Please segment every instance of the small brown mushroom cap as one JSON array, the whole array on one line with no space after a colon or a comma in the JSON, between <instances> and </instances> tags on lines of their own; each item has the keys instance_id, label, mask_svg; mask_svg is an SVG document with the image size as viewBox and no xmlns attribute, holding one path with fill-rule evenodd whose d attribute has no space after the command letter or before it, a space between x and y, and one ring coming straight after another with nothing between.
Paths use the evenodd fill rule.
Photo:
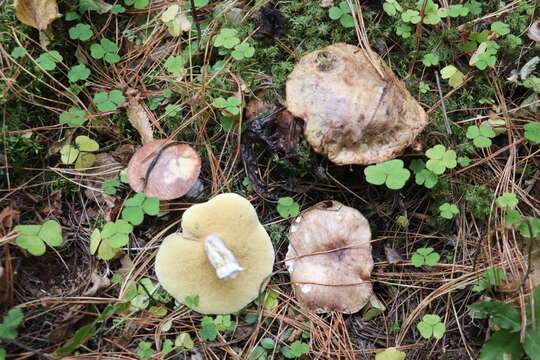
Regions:
<instances>
[{"instance_id":1,"label":"small brown mushroom cap","mask_svg":"<svg viewBox=\"0 0 540 360\"><path fill-rule=\"evenodd\" d=\"M293 223L289 232L290 247L286 257L286 261L297 300L311 310L317 313L332 311L337 311L349 314L359 311L369 300L372 294L372 285L369 279L373 266L370 241L371 233L368 222L358 210L346 206L336 201L324 201L303 212Z\"/></svg>"},{"instance_id":2,"label":"small brown mushroom cap","mask_svg":"<svg viewBox=\"0 0 540 360\"><path fill-rule=\"evenodd\" d=\"M412 143L428 122L427 114L406 89L402 83L378 55L372 53L384 75L383 80L368 59L365 50L345 43L338 43L308 54L302 57L287 80L286 89L287 109L295 116L303 119L305 123L304 136L316 152L320 153L337 165L354 164L369 164L393 159Z\"/></svg>"},{"instance_id":3,"label":"small brown mushroom cap","mask_svg":"<svg viewBox=\"0 0 540 360\"><path fill-rule=\"evenodd\" d=\"M262 284L272 272L274 260L274 249L267 233L259 221L255 210L248 200L236 194L220 194L207 202L195 205L186 210L182 219L182 234L173 234L165 238L157 254L155 265L156 275L161 285L178 301L184 304L187 296L199 295L199 305L192 308L197 312L205 314L226 314L239 311L257 297ZM219 280L204 250L203 241L208 235L217 235L222 239L226 247L233 252L240 265L246 269L232 280Z\"/></svg>"},{"instance_id":4,"label":"small brown mushroom cap","mask_svg":"<svg viewBox=\"0 0 540 360\"><path fill-rule=\"evenodd\" d=\"M193 185L199 175L201 166L201 160L195 149L186 144L176 144L171 140L162 139L149 142L137 150L131 159L128 165L128 177L129 183L133 190L137 192L143 192L149 197L155 197L161 200L169 200L177 198L187 193ZM149 166L160 152L162 151L152 170L145 188L144 181Z\"/></svg>"}]
</instances>

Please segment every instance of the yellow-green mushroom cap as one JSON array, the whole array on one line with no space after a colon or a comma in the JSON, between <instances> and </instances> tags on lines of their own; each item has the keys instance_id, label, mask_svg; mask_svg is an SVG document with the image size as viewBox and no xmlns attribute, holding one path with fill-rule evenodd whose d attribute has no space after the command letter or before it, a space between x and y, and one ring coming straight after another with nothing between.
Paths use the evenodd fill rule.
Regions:
<instances>
[{"instance_id":1,"label":"yellow-green mushroom cap","mask_svg":"<svg viewBox=\"0 0 540 360\"><path fill-rule=\"evenodd\" d=\"M165 238L158 252L155 263L155 270L160 284L179 302L185 304L188 296L199 295L199 304L191 309L204 314L226 314L239 311L257 297L262 284L272 272L275 255L269 236L259 221L255 210L249 201L237 194L229 193L219 195L207 202L195 205L186 210L182 219L182 233L175 233ZM211 235L218 236L234 255L240 266L244 268L234 279L228 280L219 279L216 274L216 269L212 266L204 249L204 239Z\"/></svg>"}]
</instances>

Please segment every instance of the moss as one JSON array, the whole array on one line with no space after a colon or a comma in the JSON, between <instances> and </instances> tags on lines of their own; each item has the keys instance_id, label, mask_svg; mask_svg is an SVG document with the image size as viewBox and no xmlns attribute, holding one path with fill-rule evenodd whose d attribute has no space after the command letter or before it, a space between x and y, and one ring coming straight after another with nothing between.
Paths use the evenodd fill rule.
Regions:
<instances>
[{"instance_id":1,"label":"moss","mask_svg":"<svg viewBox=\"0 0 540 360\"><path fill-rule=\"evenodd\" d=\"M479 220L485 220L490 211L491 205L493 201L493 195L489 189L486 185L478 185L462 184L458 186L460 191L464 193L464 197L467 203L468 210Z\"/></svg>"}]
</instances>

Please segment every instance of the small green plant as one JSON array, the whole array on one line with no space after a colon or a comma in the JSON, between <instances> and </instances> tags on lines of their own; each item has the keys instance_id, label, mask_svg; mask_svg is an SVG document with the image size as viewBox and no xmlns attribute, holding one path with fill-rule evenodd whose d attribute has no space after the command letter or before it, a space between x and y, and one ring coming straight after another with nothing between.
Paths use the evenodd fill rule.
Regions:
<instances>
[{"instance_id":1,"label":"small green plant","mask_svg":"<svg viewBox=\"0 0 540 360\"><path fill-rule=\"evenodd\" d=\"M306 343L296 340L290 346L286 346L281 348L281 352L284 357L288 359L292 359L299 358L304 355L309 353L309 345Z\"/></svg>"},{"instance_id":2,"label":"small green plant","mask_svg":"<svg viewBox=\"0 0 540 360\"><path fill-rule=\"evenodd\" d=\"M500 21L498 21L491 24L491 30L501 36L502 36L506 35L510 33L510 26Z\"/></svg>"},{"instance_id":3,"label":"small green plant","mask_svg":"<svg viewBox=\"0 0 540 360\"><path fill-rule=\"evenodd\" d=\"M232 331L235 327L235 323L231 321L231 315L218 315L214 318L205 315L201 321L201 326L199 332L200 337L204 341L215 341L217 337L218 332Z\"/></svg>"},{"instance_id":4,"label":"small green plant","mask_svg":"<svg viewBox=\"0 0 540 360\"><path fill-rule=\"evenodd\" d=\"M124 299L129 301L129 310L132 312L140 311L148 308L149 312L152 312L154 316L164 316L166 313L166 308L159 306L153 306L149 307L151 300L155 300L161 303L169 302L170 298L168 294L162 294L158 293L159 286L158 282L154 283L150 278L143 278L133 285L132 285L126 293Z\"/></svg>"},{"instance_id":5,"label":"small green plant","mask_svg":"<svg viewBox=\"0 0 540 360\"><path fill-rule=\"evenodd\" d=\"M515 193L513 193L505 192L495 200L498 207L504 210L511 210L515 209L519 202Z\"/></svg>"},{"instance_id":6,"label":"small green plant","mask_svg":"<svg viewBox=\"0 0 540 360\"><path fill-rule=\"evenodd\" d=\"M409 178L411 174L409 170L404 168L404 164L402 160L398 159L394 159L374 165L370 165L363 170L366 177L366 181L372 184L377 185L385 184L389 189L396 190L403 188L403 187Z\"/></svg>"},{"instance_id":7,"label":"small green plant","mask_svg":"<svg viewBox=\"0 0 540 360\"><path fill-rule=\"evenodd\" d=\"M406 356L406 353L398 350L394 348L387 348L387 349L383 351L376 354L375 359L376 360L405 360Z\"/></svg>"},{"instance_id":8,"label":"small green plant","mask_svg":"<svg viewBox=\"0 0 540 360\"><path fill-rule=\"evenodd\" d=\"M346 1L341 1L338 6L334 6L329 9L329 17L333 20L338 20L342 26L346 28L350 28L354 27L354 19L351 13L351 10L349 6Z\"/></svg>"},{"instance_id":9,"label":"small green plant","mask_svg":"<svg viewBox=\"0 0 540 360\"><path fill-rule=\"evenodd\" d=\"M164 61L164 66L167 71L173 74L181 74L184 68L184 60L183 56L177 55L179 56L169 56L165 62Z\"/></svg>"},{"instance_id":10,"label":"small green plant","mask_svg":"<svg viewBox=\"0 0 540 360\"><path fill-rule=\"evenodd\" d=\"M16 47L11 51L10 55L15 59L18 59L23 57L27 55L28 54L25 48L23 47Z\"/></svg>"},{"instance_id":11,"label":"small green plant","mask_svg":"<svg viewBox=\"0 0 540 360\"><path fill-rule=\"evenodd\" d=\"M178 36L185 32L189 31L191 28L191 23L187 17L185 13L178 4L174 4L169 6L166 11L162 14L161 19L167 26L170 34L173 36Z\"/></svg>"},{"instance_id":12,"label":"small green plant","mask_svg":"<svg viewBox=\"0 0 540 360\"><path fill-rule=\"evenodd\" d=\"M138 193L125 201L124 205L124 209L122 211L122 218L128 221L134 225L138 225L142 223L144 219L144 214L154 216L159 213L160 202L157 198L153 197L147 197L142 193Z\"/></svg>"},{"instance_id":13,"label":"small green plant","mask_svg":"<svg viewBox=\"0 0 540 360\"><path fill-rule=\"evenodd\" d=\"M109 92L99 92L94 95L93 99L94 103L99 111L104 112L113 111L117 109L117 106L125 102L126 100L124 96L120 90L113 90Z\"/></svg>"},{"instance_id":14,"label":"small green plant","mask_svg":"<svg viewBox=\"0 0 540 360\"><path fill-rule=\"evenodd\" d=\"M76 82L80 80L87 80L91 73L90 69L83 64L78 64L80 65L73 66L70 70L67 75L69 81L72 82Z\"/></svg>"},{"instance_id":15,"label":"small green plant","mask_svg":"<svg viewBox=\"0 0 540 360\"><path fill-rule=\"evenodd\" d=\"M446 169L454 169L457 165L456 152L453 150L447 150L444 145L438 144L431 148L426 151L426 155L429 159L426 163L426 168L432 171L435 175L440 175L444 173Z\"/></svg>"},{"instance_id":16,"label":"small green plant","mask_svg":"<svg viewBox=\"0 0 540 360\"><path fill-rule=\"evenodd\" d=\"M50 51L40 55L36 60L37 63L45 70L50 71L48 70L53 70L56 68L57 64L63 61L63 58L58 51Z\"/></svg>"},{"instance_id":17,"label":"small green plant","mask_svg":"<svg viewBox=\"0 0 540 360\"><path fill-rule=\"evenodd\" d=\"M440 255L436 252L435 252L433 248L418 248L412 257L411 261L415 267L420 267L424 265L430 266L434 266L438 263L440 259Z\"/></svg>"},{"instance_id":18,"label":"small green plant","mask_svg":"<svg viewBox=\"0 0 540 360\"><path fill-rule=\"evenodd\" d=\"M423 316L423 317L421 322L417 324L417 328L423 338L428 339L432 337L437 339L441 339L446 331L446 327L444 323L441 322L441 318L437 315L433 314L427 314Z\"/></svg>"},{"instance_id":19,"label":"small green plant","mask_svg":"<svg viewBox=\"0 0 540 360\"><path fill-rule=\"evenodd\" d=\"M441 77L444 79L448 79L448 81L449 85L455 88L459 86L463 83L465 75L454 66L453 65L449 65L440 70Z\"/></svg>"},{"instance_id":20,"label":"small green plant","mask_svg":"<svg viewBox=\"0 0 540 360\"><path fill-rule=\"evenodd\" d=\"M247 58L253 57L255 53L255 48L250 45L247 43L243 43L235 46L234 50L231 52L231 56L236 60L241 60Z\"/></svg>"},{"instance_id":21,"label":"small green plant","mask_svg":"<svg viewBox=\"0 0 540 360\"><path fill-rule=\"evenodd\" d=\"M70 39L74 40L78 39L82 41L85 41L89 39L93 36L93 32L90 26L90 25L79 23L74 26L70 28L68 32L69 34Z\"/></svg>"},{"instance_id":22,"label":"small green plant","mask_svg":"<svg viewBox=\"0 0 540 360\"><path fill-rule=\"evenodd\" d=\"M419 91L424 94L428 92L429 92L430 88L428 84L421 82L419 85Z\"/></svg>"},{"instance_id":23,"label":"small green plant","mask_svg":"<svg viewBox=\"0 0 540 360\"><path fill-rule=\"evenodd\" d=\"M405 23L401 22L396 25L396 34L400 36L405 39L411 37L412 33L412 27Z\"/></svg>"},{"instance_id":24,"label":"small green plant","mask_svg":"<svg viewBox=\"0 0 540 360\"><path fill-rule=\"evenodd\" d=\"M473 286L472 290L478 292L488 290L495 286L501 285L503 280L507 278L506 273L501 269L496 269L490 268L485 271L483 275L482 279L479 280L477 284Z\"/></svg>"},{"instance_id":25,"label":"small green plant","mask_svg":"<svg viewBox=\"0 0 540 360\"><path fill-rule=\"evenodd\" d=\"M406 11L401 14L401 20L405 22L406 23L418 24L421 20L420 14L419 11L414 10L410 9L407 9Z\"/></svg>"},{"instance_id":26,"label":"small green plant","mask_svg":"<svg viewBox=\"0 0 540 360\"><path fill-rule=\"evenodd\" d=\"M120 56L117 54L118 50L118 46L113 42L106 38L102 38L99 43L95 43L90 46L90 50L92 58L97 59L102 59L107 62L112 64L120 61Z\"/></svg>"},{"instance_id":27,"label":"small green plant","mask_svg":"<svg viewBox=\"0 0 540 360\"><path fill-rule=\"evenodd\" d=\"M128 6L132 6L137 9L143 9L147 7L149 5L150 1L151 0L124 0L124 4Z\"/></svg>"},{"instance_id":28,"label":"small green plant","mask_svg":"<svg viewBox=\"0 0 540 360\"><path fill-rule=\"evenodd\" d=\"M9 340L13 340L17 338L18 334L17 329L22 322L24 318L24 314L20 308L12 308L3 316L2 321L0 325L0 339Z\"/></svg>"},{"instance_id":29,"label":"small green plant","mask_svg":"<svg viewBox=\"0 0 540 360\"><path fill-rule=\"evenodd\" d=\"M95 229L91 235L90 242L90 253L94 255L95 253L100 258L104 260L109 260L115 257L120 252L120 248L128 244L129 240L129 234L133 231L133 227L127 220L120 219L115 222L106 223L102 230Z\"/></svg>"},{"instance_id":30,"label":"small green plant","mask_svg":"<svg viewBox=\"0 0 540 360\"><path fill-rule=\"evenodd\" d=\"M117 4L116 4L112 6L110 12L115 15L122 13L124 13L126 9L121 5Z\"/></svg>"},{"instance_id":31,"label":"small green plant","mask_svg":"<svg viewBox=\"0 0 540 360\"><path fill-rule=\"evenodd\" d=\"M422 60L423 65L427 67L434 66L439 64L439 59L438 55L431 53L429 53L425 55Z\"/></svg>"},{"instance_id":32,"label":"small green plant","mask_svg":"<svg viewBox=\"0 0 540 360\"><path fill-rule=\"evenodd\" d=\"M470 58L469 65L473 65L482 71L488 67L494 68L497 59L496 54L499 48L499 46L496 42L492 41L486 41L481 43Z\"/></svg>"},{"instance_id":33,"label":"small green plant","mask_svg":"<svg viewBox=\"0 0 540 360\"><path fill-rule=\"evenodd\" d=\"M60 124L67 124L68 126L75 127L82 126L86 122L86 118L87 114L84 110L72 107L71 106L68 110L60 114L59 119Z\"/></svg>"},{"instance_id":34,"label":"small green plant","mask_svg":"<svg viewBox=\"0 0 540 360\"><path fill-rule=\"evenodd\" d=\"M199 305L200 299L199 295L190 295L185 298L185 304L190 307L196 307Z\"/></svg>"},{"instance_id":35,"label":"small green plant","mask_svg":"<svg viewBox=\"0 0 540 360\"><path fill-rule=\"evenodd\" d=\"M60 246L62 243L62 233L60 224L55 220L49 220L40 225L17 225L13 230L18 234L15 242L18 246L27 250L31 255L40 256L44 254L46 250L45 244L54 247Z\"/></svg>"},{"instance_id":36,"label":"small green plant","mask_svg":"<svg viewBox=\"0 0 540 360\"><path fill-rule=\"evenodd\" d=\"M459 215L459 208L454 204L446 203L444 203L440 205L438 209L439 213L440 216L446 219L450 219L454 218L458 213Z\"/></svg>"},{"instance_id":37,"label":"small green plant","mask_svg":"<svg viewBox=\"0 0 540 360\"><path fill-rule=\"evenodd\" d=\"M423 160L419 159L415 159L411 161L409 168L415 173L415 181L417 185L423 185L429 189L433 188L438 182L438 178L432 171L427 169Z\"/></svg>"},{"instance_id":38,"label":"small green plant","mask_svg":"<svg viewBox=\"0 0 540 360\"><path fill-rule=\"evenodd\" d=\"M403 11L403 9L397 0L386 0L383 5L383 9L388 15L393 16L395 16L399 11L399 13Z\"/></svg>"},{"instance_id":39,"label":"small green plant","mask_svg":"<svg viewBox=\"0 0 540 360\"><path fill-rule=\"evenodd\" d=\"M138 343L137 354L140 358L146 359L151 358L154 353L154 351L152 348L152 343L143 341L142 341Z\"/></svg>"},{"instance_id":40,"label":"small green plant","mask_svg":"<svg viewBox=\"0 0 540 360\"><path fill-rule=\"evenodd\" d=\"M96 141L91 139L88 136L82 135L75 138L75 145L67 144L62 147L60 151L61 156L61 160L63 164L71 164L75 163L75 169L83 169L91 167L94 163L97 157L92 153L99 150L99 145Z\"/></svg>"},{"instance_id":41,"label":"small green plant","mask_svg":"<svg viewBox=\"0 0 540 360\"><path fill-rule=\"evenodd\" d=\"M298 216L300 212L300 206L293 198L289 197L283 197L278 200L277 209L277 211L281 217L285 218Z\"/></svg>"},{"instance_id":42,"label":"small green plant","mask_svg":"<svg viewBox=\"0 0 540 360\"><path fill-rule=\"evenodd\" d=\"M111 195L115 195L117 192L117 187L120 186L120 180L118 179L111 179L104 181L102 185L102 188L106 194Z\"/></svg>"},{"instance_id":43,"label":"small green plant","mask_svg":"<svg viewBox=\"0 0 540 360\"><path fill-rule=\"evenodd\" d=\"M500 355L508 356L514 359L521 359L525 353L530 359L535 360L539 359L540 339L540 297L540 287L536 287L531 295L535 301L528 301L525 306L528 321L525 328L524 341L522 344L520 334L522 327L522 321L520 313L517 309L510 305L499 301L486 301L468 306L470 310L472 318L489 318L492 323L498 328L483 345L480 352L479 360L500 359L504 358ZM534 312L534 324L531 319L533 318L532 312Z\"/></svg>"},{"instance_id":44,"label":"small green plant","mask_svg":"<svg viewBox=\"0 0 540 360\"><path fill-rule=\"evenodd\" d=\"M224 110L223 114L226 115L230 114L231 115L235 116L239 114L240 113L240 109L241 101L238 97L234 96L231 96L226 99L222 97L215 98L213 104L216 108Z\"/></svg>"},{"instance_id":45,"label":"small green plant","mask_svg":"<svg viewBox=\"0 0 540 360\"><path fill-rule=\"evenodd\" d=\"M457 161L461 167L466 167L470 165L471 161L471 159L470 158L466 156L461 156L463 157L458 157Z\"/></svg>"},{"instance_id":46,"label":"small green plant","mask_svg":"<svg viewBox=\"0 0 540 360\"><path fill-rule=\"evenodd\" d=\"M240 39L238 38L238 34L237 30L228 28L222 28L216 36L214 40L214 46L219 47L223 47L227 49L231 49L240 43Z\"/></svg>"},{"instance_id":47,"label":"small green plant","mask_svg":"<svg viewBox=\"0 0 540 360\"><path fill-rule=\"evenodd\" d=\"M530 122L526 124L523 127L525 131L524 133L524 137L530 142L534 144L540 144L540 122Z\"/></svg>"}]
</instances>

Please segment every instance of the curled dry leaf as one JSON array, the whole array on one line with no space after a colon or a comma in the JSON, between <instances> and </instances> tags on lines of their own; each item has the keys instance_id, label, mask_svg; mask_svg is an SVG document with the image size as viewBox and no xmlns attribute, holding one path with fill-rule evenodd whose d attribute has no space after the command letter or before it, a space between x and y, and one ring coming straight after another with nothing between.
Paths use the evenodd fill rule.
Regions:
<instances>
[{"instance_id":1,"label":"curled dry leaf","mask_svg":"<svg viewBox=\"0 0 540 360\"><path fill-rule=\"evenodd\" d=\"M91 287L88 288L83 294L83 296L93 296L100 290L106 288L110 285L110 281L107 277L101 276L96 273L92 273L90 281Z\"/></svg>"},{"instance_id":2,"label":"curled dry leaf","mask_svg":"<svg viewBox=\"0 0 540 360\"><path fill-rule=\"evenodd\" d=\"M128 90L128 104L126 110L128 119L132 126L137 130L141 137L142 143L145 144L151 142L153 139L153 132L151 124L150 114L137 98L136 96L131 96Z\"/></svg>"},{"instance_id":3,"label":"curled dry leaf","mask_svg":"<svg viewBox=\"0 0 540 360\"><path fill-rule=\"evenodd\" d=\"M18 223L18 221L20 213L19 211L10 206L9 207L3 208L0 212L0 228L10 229L12 228L14 223Z\"/></svg>"},{"instance_id":4,"label":"curled dry leaf","mask_svg":"<svg viewBox=\"0 0 540 360\"><path fill-rule=\"evenodd\" d=\"M384 249L387 260L389 264L395 264L403 261L402 257L399 254L395 249L388 247L385 246Z\"/></svg>"},{"instance_id":5,"label":"curled dry leaf","mask_svg":"<svg viewBox=\"0 0 540 360\"><path fill-rule=\"evenodd\" d=\"M56 0L15 0L14 7L15 5L16 16L18 20L27 25L35 28L39 30L43 30L57 18L61 16L58 11L58 8Z\"/></svg>"},{"instance_id":6,"label":"curled dry leaf","mask_svg":"<svg viewBox=\"0 0 540 360\"><path fill-rule=\"evenodd\" d=\"M540 42L540 19L537 19L537 20L533 22L529 28L528 33L529 34L527 34L530 39L536 42Z\"/></svg>"}]
</instances>

